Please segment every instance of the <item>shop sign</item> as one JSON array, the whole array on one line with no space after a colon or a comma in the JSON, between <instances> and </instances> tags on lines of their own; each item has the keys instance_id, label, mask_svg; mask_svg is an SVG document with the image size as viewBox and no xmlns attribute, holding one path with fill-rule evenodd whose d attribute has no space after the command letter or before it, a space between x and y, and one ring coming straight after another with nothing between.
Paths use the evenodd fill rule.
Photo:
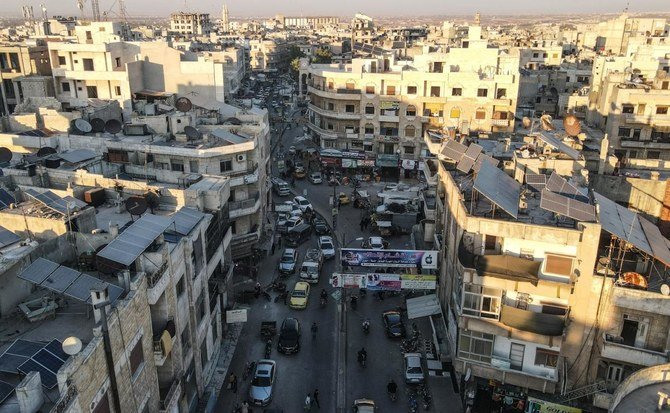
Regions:
<instances>
[{"instance_id":1,"label":"shop sign","mask_svg":"<svg viewBox=\"0 0 670 413\"><path fill-rule=\"evenodd\" d=\"M380 250L358 249L340 249L340 255L341 265L347 267L357 266L370 267L396 267L405 268L409 267L416 268L420 267L426 269L437 269L438 257L438 251L408 250Z\"/></svg>"},{"instance_id":2,"label":"shop sign","mask_svg":"<svg viewBox=\"0 0 670 413\"><path fill-rule=\"evenodd\" d=\"M400 276L401 280L401 288L408 290L435 290L436 286L437 276L433 275L417 274L404 274Z\"/></svg>"},{"instance_id":3,"label":"shop sign","mask_svg":"<svg viewBox=\"0 0 670 413\"><path fill-rule=\"evenodd\" d=\"M357 168L357 161L352 159L343 158L341 161L341 164L342 168Z\"/></svg>"},{"instance_id":4,"label":"shop sign","mask_svg":"<svg viewBox=\"0 0 670 413\"><path fill-rule=\"evenodd\" d=\"M247 309L237 309L235 310L230 310L226 311L226 323L230 323L247 322Z\"/></svg>"},{"instance_id":5,"label":"shop sign","mask_svg":"<svg viewBox=\"0 0 670 413\"><path fill-rule=\"evenodd\" d=\"M528 413L582 413L582 409L562 405L548 402L543 400L529 397L528 400L528 409L525 411Z\"/></svg>"},{"instance_id":6,"label":"shop sign","mask_svg":"<svg viewBox=\"0 0 670 413\"><path fill-rule=\"evenodd\" d=\"M322 165L327 166L339 166L341 158L334 158L321 156L321 161Z\"/></svg>"},{"instance_id":7,"label":"shop sign","mask_svg":"<svg viewBox=\"0 0 670 413\"><path fill-rule=\"evenodd\" d=\"M417 161L411 160L402 160L402 165L403 169L412 170L415 168L416 162Z\"/></svg>"},{"instance_id":8,"label":"shop sign","mask_svg":"<svg viewBox=\"0 0 670 413\"><path fill-rule=\"evenodd\" d=\"M343 151L342 153L342 157L344 158L357 159L365 159L366 156L365 153L350 151Z\"/></svg>"},{"instance_id":9,"label":"shop sign","mask_svg":"<svg viewBox=\"0 0 670 413\"><path fill-rule=\"evenodd\" d=\"M354 289L364 288L365 282L364 278L365 274L351 274L333 273L331 277L330 282L331 286L337 288L356 288Z\"/></svg>"},{"instance_id":10,"label":"shop sign","mask_svg":"<svg viewBox=\"0 0 670 413\"><path fill-rule=\"evenodd\" d=\"M374 167L375 165L375 160L373 159L366 159L364 160L358 160L358 162L357 162L359 167Z\"/></svg>"},{"instance_id":11,"label":"shop sign","mask_svg":"<svg viewBox=\"0 0 670 413\"><path fill-rule=\"evenodd\" d=\"M365 275L365 288L370 291L400 291L402 287L401 286L401 276L398 274L383 274L371 273Z\"/></svg>"}]
</instances>

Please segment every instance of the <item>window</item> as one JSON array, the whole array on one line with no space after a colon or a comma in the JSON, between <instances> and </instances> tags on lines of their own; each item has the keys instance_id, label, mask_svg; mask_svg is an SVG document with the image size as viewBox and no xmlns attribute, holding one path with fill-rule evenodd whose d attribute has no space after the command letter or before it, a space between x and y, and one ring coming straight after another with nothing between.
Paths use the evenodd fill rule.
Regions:
<instances>
[{"instance_id":1,"label":"window","mask_svg":"<svg viewBox=\"0 0 670 413\"><path fill-rule=\"evenodd\" d=\"M94 71L94 66L93 59L84 58L83 61L84 71Z\"/></svg>"},{"instance_id":2,"label":"window","mask_svg":"<svg viewBox=\"0 0 670 413\"><path fill-rule=\"evenodd\" d=\"M637 113L637 115L643 115L645 114L646 104L642 103L640 104L638 104Z\"/></svg>"},{"instance_id":3,"label":"window","mask_svg":"<svg viewBox=\"0 0 670 413\"><path fill-rule=\"evenodd\" d=\"M334 109L334 103L330 102L328 102L327 105L327 109L331 111L335 110Z\"/></svg>"},{"instance_id":4,"label":"window","mask_svg":"<svg viewBox=\"0 0 670 413\"><path fill-rule=\"evenodd\" d=\"M475 114L475 119L479 120L483 120L486 119L486 111L483 109L478 109Z\"/></svg>"},{"instance_id":5,"label":"window","mask_svg":"<svg viewBox=\"0 0 670 413\"><path fill-rule=\"evenodd\" d=\"M461 330L458 346L458 357L461 358L479 362L490 363L493 347L494 335L472 331L467 331Z\"/></svg>"},{"instance_id":6,"label":"window","mask_svg":"<svg viewBox=\"0 0 670 413\"><path fill-rule=\"evenodd\" d=\"M87 97L90 98L98 98L97 86L88 86L86 87L87 93Z\"/></svg>"},{"instance_id":7,"label":"window","mask_svg":"<svg viewBox=\"0 0 670 413\"><path fill-rule=\"evenodd\" d=\"M367 134L374 134L374 125L370 124L366 124L365 126L364 133Z\"/></svg>"},{"instance_id":8,"label":"window","mask_svg":"<svg viewBox=\"0 0 670 413\"><path fill-rule=\"evenodd\" d=\"M228 172L233 170L232 164L232 160L222 160L224 161L220 161L220 172Z\"/></svg>"},{"instance_id":9,"label":"window","mask_svg":"<svg viewBox=\"0 0 670 413\"><path fill-rule=\"evenodd\" d=\"M62 82L61 87L63 92L69 92L71 91L70 87L70 83L68 82Z\"/></svg>"},{"instance_id":10,"label":"window","mask_svg":"<svg viewBox=\"0 0 670 413\"><path fill-rule=\"evenodd\" d=\"M475 284L465 284L462 300L462 307L463 315L468 315L476 317L498 319L501 307L502 290Z\"/></svg>"},{"instance_id":11,"label":"window","mask_svg":"<svg viewBox=\"0 0 670 413\"><path fill-rule=\"evenodd\" d=\"M477 96L480 97L487 97L488 93L488 89L480 88L479 88L477 92Z\"/></svg>"},{"instance_id":12,"label":"window","mask_svg":"<svg viewBox=\"0 0 670 413\"><path fill-rule=\"evenodd\" d=\"M608 365L607 376L607 381L613 383L620 383L623 379L623 367L619 365L614 364L610 364Z\"/></svg>"},{"instance_id":13,"label":"window","mask_svg":"<svg viewBox=\"0 0 670 413\"><path fill-rule=\"evenodd\" d=\"M455 118L459 118L461 114L461 112L460 108L455 107L450 110L450 118L455 119Z\"/></svg>"},{"instance_id":14,"label":"window","mask_svg":"<svg viewBox=\"0 0 670 413\"><path fill-rule=\"evenodd\" d=\"M416 115L416 107L412 105L409 105L406 110L406 116L411 117L417 116Z\"/></svg>"},{"instance_id":15,"label":"window","mask_svg":"<svg viewBox=\"0 0 670 413\"><path fill-rule=\"evenodd\" d=\"M375 113L375 109L374 105L370 104L367 104L365 108L365 114L372 115L376 114Z\"/></svg>"},{"instance_id":16,"label":"window","mask_svg":"<svg viewBox=\"0 0 670 413\"><path fill-rule=\"evenodd\" d=\"M462 96L462 88L452 88L452 96Z\"/></svg>"},{"instance_id":17,"label":"window","mask_svg":"<svg viewBox=\"0 0 670 413\"><path fill-rule=\"evenodd\" d=\"M622 108L622 113L625 114L630 114L634 113L634 106L632 105L623 105Z\"/></svg>"},{"instance_id":18,"label":"window","mask_svg":"<svg viewBox=\"0 0 670 413\"><path fill-rule=\"evenodd\" d=\"M345 106L345 112L350 113L354 113L355 109L355 106L353 105L349 105L349 104Z\"/></svg>"},{"instance_id":19,"label":"window","mask_svg":"<svg viewBox=\"0 0 670 413\"><path fill-rule=\"evenodd\" d=\"M656 114L661 115L667 115L668 113L668 106L657 106L656 109Z\"/></svg>"},{"instance_id":20,"label":"window","mask_svg":"<svg viewBox=\"0 0 670 413\"><path fill-rule=\"evenodd\" d=\"M346 89L349 90L354 90L355 88L355 83L353 82L347 82L346 85Z\"/></svg>"},{"instance_id":21,"label":"window","mask_svg":"<svg viewBox=\"0 0 670 413\"><path fill-rule=\"evenodd\" d=\"M635 140L639 140L641 135L641 129L633 129L633 134L632 139Z\"/></svg>"},{"instance_id":22,"label":"window","mask_svg":"<svg viewBox=\"0 0 670 413\"><path fill-rule=\"evenodd\" d=\"M184 172L184 164L179 161L171 160L171 170L173 171Z\"/></svg>"},{"instance_id":23,"label":"window","mask_svg":"<svg viewBox=\"0 0 670 413\"><path fill-rule=\"evenodd\" d=\"M496 98L498 99L502 99L506 97L506 88L498 88L496 92Z\"/></svg>"},{"instance_id":24,"label":"window","mask_svg":"<svg viewBox=\"0 0 670 413\"><path fill-rule=\"evenodd\" d=\"M430 96L433 97L440 97L440 87L438 86L432 86L430 89Z\"/></svg>"},{"instance_id":25,"label":"window","mask_svg":"<svg viewBox=\"0 0 670 413\"><path fill-rule=\"evenodd\" d=\"M375 86L371 85L367 86L366 87L366 94L375 94Z\"/></svg>"},{"instance_id":26,"label":"window","mask_svg":"<svg viewBox=\"0 0 670 413\"><path fill-rule=\"evenodd\" d=\"M618 132L618 136L623 137L628 137L630 136L631 128L619 127Z\"/></svg>"},{"instance_id":27,"label":"window","mask_svg":"<svg viewBox=\"0 0 670 413\"><path fill-rule=\"evenodd\" d=\"M58 62L59 66L63 66L66 65L66 60L65 56L58 56Z\"/></svg>"},{"instance_id":28,"label":"window","mask_svg":"<svg viewBox=\"0 0 670 413\"><path fill-rule=\"evenodd\" d=\"M415 148L412 146L405 146L404 149L404 153L407 155L413 155L415 152Z\"/></svg>"},{"instance_id":29,"label":"window","mask_svg":"<svg viewBox=\"0 0 670 413\"><path fill-rule=\"evenodd\" d=\"M130 363L131 374L134 379L136 374L144 362L143 350L142 345L142 338L141 336L130 353L129 359Z\"/></svg>"},{"instance_id":30,"label":"window","mask_svg":"<svg viewBox=\"0 0 670 413\"><path fill-rule=\"evenodd\" d=\"M553 351L537 348L535 358L534 364L539 366L542 365L546 367L557 367L559 353Z\"/></svg>"},{"instance_id":31,"label":"window","mask_svg":"<svg viewBox=\"0 0 670 413\"><path fill-rule=\"evenodd\" d=\"M539 53L533 53L533 58L538 58L539 57Z\"/></svg>"},{"instance_id":32,"label":"window","mask_svg":"<svg viewBox=\"0 0 670 413\"><path fill-rule=\"evenodd\" d=\"M182 276L178 282L177 281L176 290L177 298L180 298L185 292L185 277Z\"/></svg>"},{"instance_id":33,"label":"window","mask_svg":"<svg viewBox=\"0 0 670 413\"><path fill-rule=\"evenodd\" d=\"M206 365L207 365L208 360L207 349L207 341L208 340L204 339L200 347L201 365L204 371Z\"/></svg>"},{"instance_id":34,"label":"window","mask_svg":"<svg viewBox=\"0 0 670 413\"><path fill-rule=\"evenodd\" d=\"M405 137L415 137L416 128L414 126L410 125L407 125L405 129Z\"/></svg>"},{"instance_id":35,"label":"window","mask_svg":"<svg viewBox=\"0 0 670 413\"><path fill-rule=\"evenodd\" d=\"M660 151L647 151L647 159L651 159L656 160L660 159Z\"/></svg>"},{"instance_id":36,"label":"window","mask_svg":"<svg viewBox=\"0 0 670 413\"><path fill-rule=\"evenodd\" d=\"M396 90L395 86L387 86L386 90L386 94L389 95L394 95L396 94Z\"/></svg>"},{"instance_id":37,"label":"window","mask_svg":"<svg viewBox=\"0 0 670 413\"><path fill-rule=\"evenodd\" d=\"M364 151L368 152L372 152L373 150L373 145L369 144L368 145L364 145Z\"/></svg>"},{"instance_id":38,"label":"window","mask_svg":"<svg viewBox=\"0 0 670 413\"><path fill-rule=\"evenodd\" d=\"M408 86L407 89L407 94L408 94L412 95L417 94L417 87L415 86Z\"/></svg>"},{"instance_id":39,"label":"window","mask_svg":"<svg viewBox=\"0 0 670 413\"><path fill-rule=\"evenodd\" d=\"M329 81L328 84L328 89L330 90L334 89L334 83L331 81Z\"/></svg>"},{"instance_id":40,"label":"window","mask_svg":"<svg viewBox=\"0 0 670 413\"><path fill-rule=\"evenodd\" d=\"M326 125L326 129L330 130L334 130L334 125L331 123L327 123Z\"/></svg>"},{"instance_id":41,"label":"window","mask_svg":"<svg viewBox=\"0 0 670 413\"><path fill-rule=\"evenodd\" d=\"M444 66L444 62L433 62L433 73L442 73L443 71Z\"/></svg>"},{"instance_id":42,"label":"window","mask_svg":"<svg viewBox=\"0 0 670 413\"><path fill-rule=\"evenodd\" d=\"M545 257L544 264L543 273L547 273L564 276L570 276L572 273L573 262L573 258L568 256L564 256L551 254L546 254L546 259Z\"/></svg>"},{"instance_id":43,"label":"window","mask_svg":"<svg viewBox=\"0 0 670 413\"><path fill-rule=\"evenodd\" d=\"M92 40L92 33L91 31L87 31L85 32L86 40Z\"/></svg>"},{"instance_id":44,"label":"window","mask_svg":"<svg viewBox=\"0 0 670 413\"><path fill-rule=\"evenodd\" d=\"M115 60L115 66L116 68L120 68L121 66L121 61L120 57L116 57Z\"/></svg>"},{"instance_id":45,"label":"window","mask_svg":"<svg viewBox=\"0 0 670 413\"><path fill-rule=\"evenodd\" d=\"M121 87L119 86L115 86L115 93L117 96L121 96Z\"/></svg>"},{"instance_id":46,"label":"window","mask_svg":"<svg viewBox=\"0 0 670 413\"><path fill-rule=\"evenodd\" d=\"M668 90L670 87L670 81L663 81L661 85L661 89L664 90Z\"/></svg>"}]
</instances>

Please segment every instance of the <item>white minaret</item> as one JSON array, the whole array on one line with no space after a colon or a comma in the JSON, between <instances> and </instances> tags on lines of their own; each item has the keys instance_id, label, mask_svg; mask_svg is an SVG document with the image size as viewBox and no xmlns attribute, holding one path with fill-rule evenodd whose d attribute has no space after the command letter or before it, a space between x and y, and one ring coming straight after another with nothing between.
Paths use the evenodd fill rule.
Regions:
<instances>
[{"instance_id":1,"label":"white minaret","mask_svg":"<svg viewBox=\"0 0 670 413\"><path fill-rule=\"evenodd\" d=\"M222 16L222 28L225 33L229 32L229 15L227 6L224 2Z\"/></svg>"}]
</instances>

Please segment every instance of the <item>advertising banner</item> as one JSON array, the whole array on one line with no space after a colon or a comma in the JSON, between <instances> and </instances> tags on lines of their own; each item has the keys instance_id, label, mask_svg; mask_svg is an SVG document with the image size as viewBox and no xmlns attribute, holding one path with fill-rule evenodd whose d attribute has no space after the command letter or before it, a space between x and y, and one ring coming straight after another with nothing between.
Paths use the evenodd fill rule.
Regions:
<instances>
[{"instance_id":1,"label":"advertising banner","mask_svg":"<svg viewBox=\"0 0 670 413\"><path fill-rule=\"evenodd\" d=\"M357 161L353 159L343 158L341 160L342 165L341 163L342 168L356 168L357 166Z\"/></svg>"},{"instance_id":2,"label":"advertising banner","mask_svg":"<svg viewBox=\"0 0 670 413\"><path fill-rule=\"evenodd\" d=\"M330 283L332 287L339 288L352 288L356 289L361 288L365 288L365 274L351 274L333 273L331 277Z\"/></svg>"},{"instance_id":3,"label":"advertising banner","mask_svg":"<svg viewBox=\"0 0 670 413\"><path fill-rule=\"evenodd\" d=\"M359 167L364 167L362 166L369 167L374 167L375 165L375 160L373 159L367 159L365 160L358 160L358 163Z\"/></svg>"},{"instance_id":4,"label":"advertising banner","mask_svg":"<svg viewBox=\"0 0 670 413\"><path fill-rule=\"evenodd\" d=\"M582 413L582 410L578 408L552 403L542 400L528 397L528 407L527 412L530 413Z\"/></svg>"},{"instance_id":5,"label":"advertising banner","mask_svg":"<svg viewBox=\"0 0 670 413\"><path fill-rule=\"evenodd\" d=\"M373 273L365 275L365 288L369 291L401 291L401 276L397 274L380 274Z\"/></svg>"},{"instance_id":6,"label":"advertising banner","mask_svg":"<svg viewBox=\"0 0 670 413\"><path fill-rule=\"evenodd\" d=\"M401 288L409 290L432 290L436 289L437 276L433 275L428 275L420 274L416 275L412 274L404 274L400 276L401 280Z\"/></svg>"},{"instance_id":7,"label":"advertising banner","mask_svg":"<svg viewBox=\"0 0 670 413\"><path fill-rule=\"evenodd\" d=\"M340 255L341 265L344 267L354 267L358 266L369 267L419 268L428 269L437 269L438 257L438 251L408 250L380 250L358 249L340 249Z\"/></svg>"},{"instance_id":8,"label":"advertising banner","mask_svg":"<svg viewBox=\"0 0 670 413\"><path fill-rule=\"evenodd\" d=\"M365 159L366 157L365 153L349 151L342 151L342 157L344 158L357 159Z\"/></svg>"},{"instance_id":9,"label":"advertising banner","mask_svg":"<svg viewBox=\"0 0 670 413\"><path fill-rule=\"evenodd\" d=\"M416 162L413 160L402 160L402 165L403 169L409 170L413 170L415 168Z\"/></svg>"},{"instance_id":10,"label":"advertising banner","mask_svg":"<svg viewBox=\"0 0 670 413\"><path fill-rule=\"evenodd\" d=\"M230 310L226 311L226 323L230 323L247 322L247 309L237 309L235 310Z\"/></svg>"}]
</instances>

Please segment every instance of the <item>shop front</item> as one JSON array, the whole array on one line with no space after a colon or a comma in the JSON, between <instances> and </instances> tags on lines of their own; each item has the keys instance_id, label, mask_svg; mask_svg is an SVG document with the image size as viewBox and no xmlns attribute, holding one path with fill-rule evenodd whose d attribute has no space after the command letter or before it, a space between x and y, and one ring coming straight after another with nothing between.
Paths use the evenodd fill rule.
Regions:
<instances>
[{"instance_id":1,"label":"shop front","mask_svg":"<svg viewBox=\"0 0 670 413\"><path fill-rule=\"evenodd\" d=\"M416 177L418 169L418 162L414 160L408 159L402 159L401 164L403 174L405 179L414 178Z\"/></svg>"},{"instance_id":2,"label":"shop front","mask_svg":"<svg viewBox=\"0 0 670 413\"><path fill-rule=\"evenodd\" d=\"M399 180L400 174L399 156L396 154L378 154L377 157L376 164L379 169L379 172L382 180L397 181Z\"/></svg>"}]
</instances>

